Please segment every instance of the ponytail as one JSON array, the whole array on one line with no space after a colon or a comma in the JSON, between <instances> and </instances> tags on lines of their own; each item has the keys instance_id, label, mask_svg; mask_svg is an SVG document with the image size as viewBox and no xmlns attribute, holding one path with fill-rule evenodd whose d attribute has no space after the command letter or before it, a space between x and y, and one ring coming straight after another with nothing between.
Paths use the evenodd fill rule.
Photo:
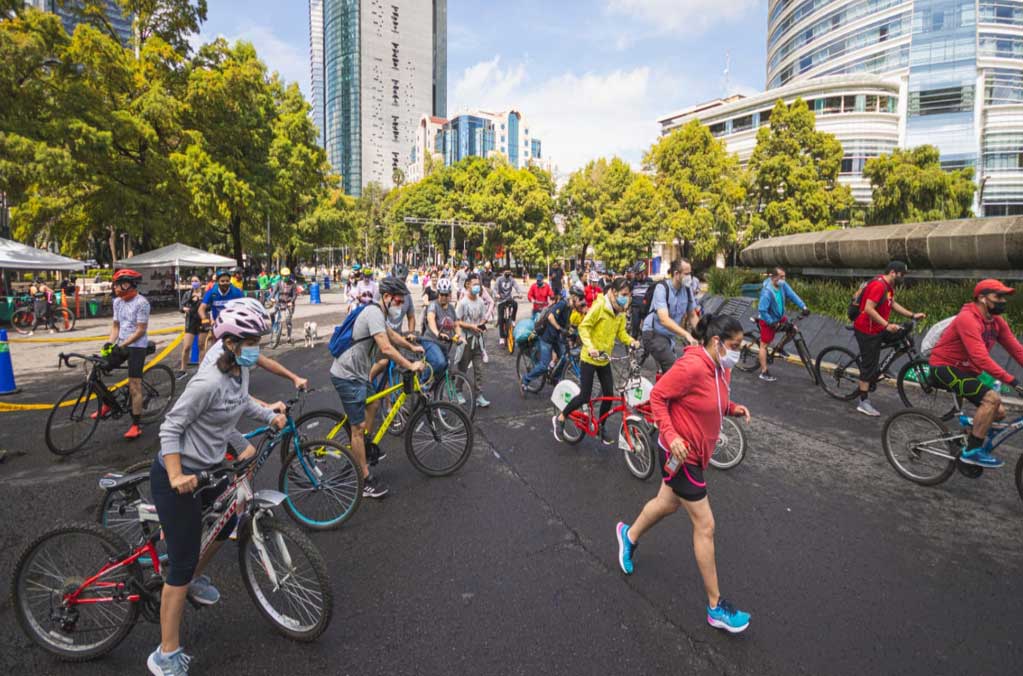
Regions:
<instances>
[{"instance_id":1,"label":"ponytail","mask_svg":"<svg viewBox=\"0 0 1023 676\"><path fill-rule=\"evenodd\" d=\"M692 335L706 347L715 336L722 341L743 331L741 323L734 317L727 315L717 315L708 312L702 315Z\"/></svg>"}]
</instances>

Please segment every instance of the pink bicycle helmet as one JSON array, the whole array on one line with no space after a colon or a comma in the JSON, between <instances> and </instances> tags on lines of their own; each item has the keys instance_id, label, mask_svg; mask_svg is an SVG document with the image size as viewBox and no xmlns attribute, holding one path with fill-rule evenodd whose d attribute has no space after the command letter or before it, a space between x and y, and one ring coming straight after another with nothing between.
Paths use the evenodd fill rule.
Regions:
<instances>
[{"instance_id":1,"label":"pink bicycle helmet","mask_svg":"<svg viewBox=\"0 0 1023 676\"><path fill-rule=\"evenodd\" d=\"M236 304L225 308L219 313L214 326L214 336L218 339L228 336L242 340L259 337L268 333L270 328L269 323L266 318L265 311L261 313L250 307Z\"/></svg>"}]
</instances>

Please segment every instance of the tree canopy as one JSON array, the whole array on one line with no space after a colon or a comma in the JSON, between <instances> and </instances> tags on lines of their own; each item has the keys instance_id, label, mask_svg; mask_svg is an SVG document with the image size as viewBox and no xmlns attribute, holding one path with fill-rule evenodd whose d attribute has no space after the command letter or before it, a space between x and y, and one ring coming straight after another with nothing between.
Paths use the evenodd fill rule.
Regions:
<instances>
[{"instance_id":1,"label":"tree canopy","mask_svg":"<svg viewBox=\"0 0 1023 676\"><path fill-rule=\"evenodd\" d=\"M972 167L948 171L941 168L939 150L929 144L910 149L896 149L893 153L866 160L863 176L870 180L872 188L872 204L867 213L867 224L893 224L964 218L972 216L972 205L976 188Z\"/></svg>"}]
</instances>

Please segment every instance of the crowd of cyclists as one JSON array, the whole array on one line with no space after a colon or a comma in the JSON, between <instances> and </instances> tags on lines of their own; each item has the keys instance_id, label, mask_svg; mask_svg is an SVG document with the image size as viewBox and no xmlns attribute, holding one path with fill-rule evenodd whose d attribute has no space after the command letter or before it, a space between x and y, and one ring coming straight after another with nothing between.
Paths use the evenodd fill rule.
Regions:
<instances>
[{"instance_id":1,"label":"crowd of cyclists","mask_svg":"<svg viewBox=\"0 0 1023 676\"><path fill-rule=\"evenodd\" d=\"M621 571L634 574L639 540L664 517L684 509L693 527L693 550L707 595L706 615L709 625L737 634L750 626L750 614L724 599L720 591L714 549L714 520L704 471L715 448L724 415L751 419L748 408L731 400L731 371L738 361L745 332L736 317L701 310L699 283L686 260L673 261L663 279L654 282L639 265L620 275L588 269L567 274L556 264L548 275L537 273L524 295L531 308L537 359L518 383L521 394L573 345L579 346L579 392L551 421L554 439L560 443L567 417L590 401L595 379L604 398L613 396L616 386L609 358L618 342L651 361L659 374L649 398L656 429L662 484L631 523L619 522L615 528ZM168 559L160 613L161 643L146 661L151 674L186 674L190 660L181 646L179 629L186 600L207 605L216 603L220 594L204 570L210 555L199 561L203 507L218 497L214 490L193 501L197 474L222 463L230 445L242 461L256 452L236 429L242 415L280 429L285 423L283 402L267 403L249 394L249 371L258 366L304 390L309 383L260 351L260 340L271 330L272 312L285 312L288 328L301 288L286 267L276 279L259 277L260 298L245 297L232 270L219 270L208 289L195 276L182 310L186 322L179 377L187 377L185 354L205 332L210 336L198 368L159 428L160 451L150 470L152 494L166 540ZM421 374L428 367L427 389L436 388L449 368L469 374L476 407L490 406L483 392L495 382L488 378L487 328L499 318L514 325L523 290L509 268L497 271L488 263L481 267L432 268L423 272L420 322L405 266L397 265L385 274L356 264L345 284L344 345L331 358L330 379L350 426L351 449L363 478L363 497L384 498L389 487L370 469L386 456L372 441L378 402L367 404L388 365ZM929 358L933 383L978 406L960 462L992 469L1003 463L983 448L989 427L1006 415L1000 394L980 380L983 371L1023 393L1023 384L989 357L996 343L1023 365L1023 349L1002 315L1012 288L992 278L978 283L958 314L947 322ZM897 303L896 293L908 271L905 262L893 261L858 291L849 308L861 363L857 411L868 416L881 415L869 399L882 348L907 328L891 320L893 313L917 320L925 317ZM126 268L113 275L114 313L109 338L101 353L112 366L127 363L133 420L124 438L135 439L142 435L140 381L148 350L149 302L137 291L142 274ZM756 304L760 335L760 380L775 383L766 361L767 346L787 331L786 304L810 312L779 266L765 280ZM616 443L612 430L600 429L603 444ZM608 410L611 401L601 400L600 415ZM499 344L511 338L502 329Z\"/></svg>"}]
</instances>

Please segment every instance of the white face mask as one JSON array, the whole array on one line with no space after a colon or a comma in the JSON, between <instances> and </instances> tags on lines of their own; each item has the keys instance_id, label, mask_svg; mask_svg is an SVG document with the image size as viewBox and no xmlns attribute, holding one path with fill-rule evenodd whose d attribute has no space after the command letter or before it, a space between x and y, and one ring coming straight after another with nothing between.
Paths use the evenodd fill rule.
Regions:
<instances>
[{"instance_id":1,"label":"white face mask","mask_svg":"<svg viewBox=\"0 0 1023 676\"><path fill-rule=\"evenodd\" d=\"M690 286L692 282L692 275L688 274L686 274L685 276L684 274L682 281L684 286Z\"/></svg>"},{"instance_id":2,"label":"white face mask","mask_svg":"<svg viewBox=\"0 0 1023 676\"><path fill-rule=\"evenodd\" d=\"M719 363L722 368L727 369L732 369L739 361L741 356L739 350L731 350L726 348L725 354L719 357Z\"/></svg>"},{"instance_id":3,"label":"white face mask","mask_svg":"<svg viewBox=\"0 0 1023 676\"><path fill-rule=\"evenodd\" d=\"M402 307L388 306L388 315L391 320L395 321L401 318L402 314Z\"/></svg>"}]
</instances>

